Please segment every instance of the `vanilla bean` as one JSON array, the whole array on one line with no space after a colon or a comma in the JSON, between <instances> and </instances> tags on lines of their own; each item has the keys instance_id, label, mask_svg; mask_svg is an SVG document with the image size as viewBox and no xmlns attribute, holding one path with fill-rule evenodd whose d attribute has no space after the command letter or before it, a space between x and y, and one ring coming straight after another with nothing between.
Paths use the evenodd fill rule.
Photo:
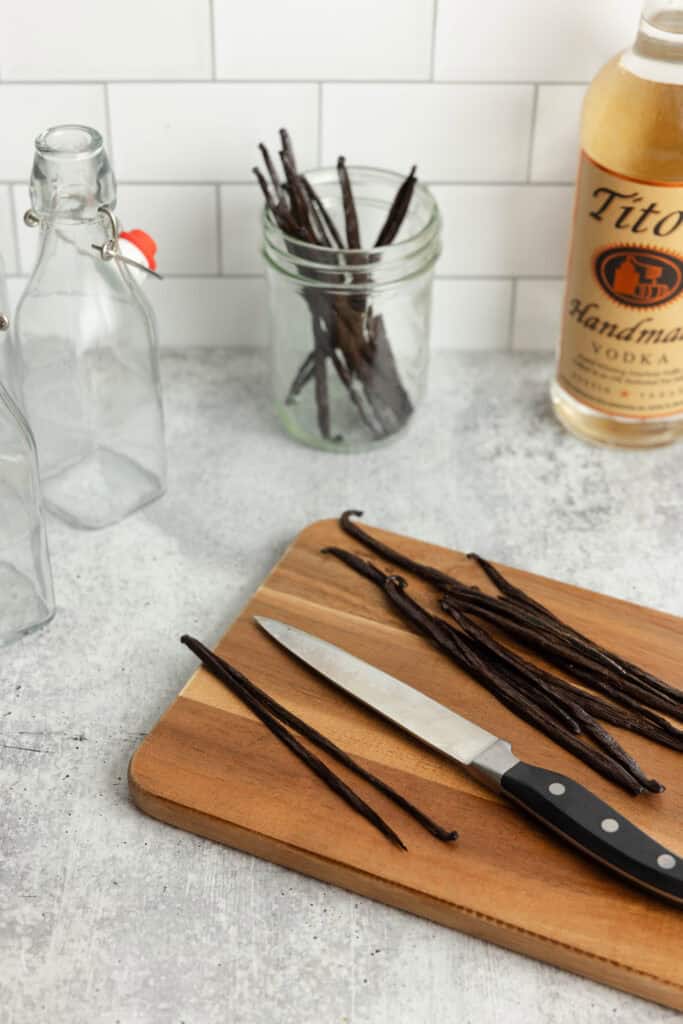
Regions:
<instances>
[{"instance_id":1,"label":"vanilla bean","mask_svg":"<svg viewBox=\"0 0 683 1024\"><path fill-rule=\"evenodd\" d=\"M315 335L316 341L314 352L314 371L315 389L318 423L321 435L326 439L331 439L331 421L329 403L329 397L326 362L326 351L316 331Z\"/></svg>"},{"instance_id":2,"label":"vanilla bean","mask_svg":"<svg viewBox=\"0 0 683 1024\"><path fill-rule=\"evenodd\" d=\"M373 438L380 439L398 431L413 413L412 402L402 382L382 317L368 308L368 293L364 291L329 293L323 287L302 292L311 312L314 346L297 371L284 401L291 405L306 385L313 381L319 432L328 440L333 439L327 367L328 358L360 418ZM281 158L285 180L281 181L267 147L262 142L259 147L271 183L256 169L257 177L270 214L280 229L291 238L284 241L289 252L302 258L300 275L324 283L345 285L349 274L354 285L366 283L371 288L370 274L361 267L353 269L365 260L362 252L340 253L344 246L341 235L313 186L298 171L290 136L285 129L280 129ZM360 227L350 179L344 158L340 157L338 167L348 249L361 250ZM381 233L385 245L396 235L406 214L415 185L415 167L396 192ZM317 262L339 266L339 272L317 271L311 264ZM309 243L329 252L329 261L324 253L310 254L305 247ZM304 243L300 248L291 239Z\"/></svg>"},{"instance_id":3,"label":"vanilla bean","mask_svg":"<svg viewBox=\"0 0 683 1024\"><path fill-rule=\"evenodd\" d=\"M302 190L298 184L298 174L287 151L282 150L279 154L286 176L292 216L299 229L302 238L309 244L315 244L315 236L309 220L306 202Z\"/></svg>"},{"instance_id":4,"label":"vanilla bean","mask_svg":"<svg viewBox=\"0 0 683 1024\"><path fill-rule=\"evenodd\" d=\"M521 673L525 675L535 684L540 683L569 698L573 704L578 704L595 717L624 728L641 734L673 749L683 750L683 732L652 710L641 707L635 700L623 708L604 700L527 660L497 641L489 632L451 604L444 600L441 605L456 621L463 630Z\"/></svg>"},{"instance_id":5,"label":"vanilla bean","mask_svg":"<svg viewBox=\"0 0 683 1024\"><path fill-rule=\"evenodd\" d=\"M277 219L278 217L278 209L271 195L267 181L259 168L255 166L252 170L257 179L259 185L264 196L267 207Z\"/></svg>"},{"instance_id":6,"label":"vanilla bean","mask_svg":"<svg viewBox=\"0 0 683 1024\"><path fill-rule=\"evenodd\" d=\"M464 614L450 610L458 626L484 649L505 665L508 671L512 670L528 682L532 694L538 690L545 692L549 690L567 713L574 717L593 739L619 761L636 777L643 787L652 792L662 792L664 787L656 780L648 778L634 759L577 699L581 691L529 662L502 645L485 630L473 622Z\"/></svg>"},{"instance_id":7,"label":"vanilla bean","mask_svg":"<svg viewBox=\"0 0 683 1024\"><path fill-rule=\"evenodd\" d=\"M527 647L540 653L549 661L572 675L591 688L605 694L618 702L633 700L637 706L645 705L681 720L683 716L683 709L665 697L650 690L646 690L624 677L615 675L603 666L595 663L571 646L553 636L549 636L536 626L530 627L523 618L511 617L509 613L491 606L491 602L495 603L496 599L487 599L486 595L474 595L464 596L450 591L444 598L442 603L456 602L461 609L485 619L516 640L520 641Z\"/></svg>"},{"instance_id":8,"label":"vanilla bean","mask_svg":"<svg viewBox=\"0 0 683 1024\"><path fill-rule=\"evenodd\" d=\"M508 582L497 569L490 563L474 552L468 554L467 558L475 561L501 592L539 612L544 616L551 616L555 618L544 606L532 598L519 588Z\"/></svg>"},{"instance_id":9,"label":"vanilla bean","mask_svg":"<svg viewBox=\"0 0 683 1024\"><path fill-rule=\"evenodd\" d=\"M416 167L414 164L409 175L401 185L391 206L385 222L382 227L375 243L375 247L385 246L393 241L401 227L411 200L416 182Z\"/></svg>"},{"instance_id":10,"label":"vanilla bean","mask_svg":"<svg viewBox=\"0 0 683 1024\"><path fill-rule=\"evenodd\" d=\"M310 230L307 215L306 204L299 180L298 170L290 135L285 128L281 128L279 132L282 148L279 155L284 168L289 191L290 201L295 218L301 227Z\"/></svg>"},{"instance_id":11,"label":"vanilla bean","mask_svg":"<svg viewBox=\"0 0 683 1024\"><path fill-rule=\"evenodd\" d=\"M413 560L390 547L362 529L351 517L362 517L363 512L359 510L347 510L340 516L339 524L343 530L361 542L376 553L420 577L441 587L446 587L453 583L459 583L456 579L435 568L424 565Z\"/></svg>"},{"instance_id":12,"label":"vanilla bean","mask_svg":"<svg viewBox=\"0 0 683 1024\"><path fill-rule=\"evenodd\" d=\"M528 609L514 599L516 589L509 583L505 598L492 597L435 568L415 561L388 546L363 530L351 517L362 515L359 511L350 510L343 513L340 519L341 528L376 553L431 583L443 591L446 602L452 597L462 610L486 619L503 631L541 653L559 667L569 672L586 685L603 693L620 703L642 710L644 705L683 720L683 709L665 692L655 690L630 676L614 673L605 663L597 663L585 648L571 644L556 624L536 608L537 603L529 599ZM493 582L503 577L491 566ZM673 694L679 692L669 688Z\"/></svg>"},{"instance_id":13,"label":"vanilla bean","mask_svg":"<svg viewBox=\"0 0 683 1024\"><path fill-rule=\"evenodd\" d=\"M371 367L371 377L374 389L378 391L394 416L394 424L391 432L397 429L411 417L413 410L411 399L402 383L386 331L384 320L381 315L375 316L369 310L370 320L369 334L372 354Z\"/></svg>"},{"instance_id":14,"label":"vanilla bean","mask_svg":"<svg viewBox=\"0 0 683 1024\"><path fill-rule=\"evenodd\" d=\"M344 157L340 156L337 163L337 169L341 189L346 230L347 248L354 250L361 250L361 240L357 214L350 181Z\"/></svg>"},{"instance_id":15,"label":"vanilla bean","mask_svg":"<svg viewBox=\"0 0 683 1024\"><path fill-rule=\"evenodd\" d=\"M292 219L290 212L283 206L276 205L272 198L268 184L264 176L257 166L252 169L266 201L266 205L280 229L287 234L302 240L302 234L299 228ZM288 247L291 249L291 242Z\"/></svg>"},{"instance_id":16,"label":"vanilla bean","mask_svg":"<svg viewBox=\"0 0 683 1024\"><path fill-rule=\"evenodd\" d=\"M279 206L286 203L284 192L275 166L268 149L264 143L259 143L259 149L261 153L275 192Z\"/></svg>"},{"instance_id":17,"label":"vanilla bean","mask_svg":"<svg viewBox=\"0 0 683 1024\"><path fill-rule=\"evenodd\" d=\"M262 722L268 729L304 763L317 776L333 791L358 813L372 824L394 844L403 850L407 849L398 835L374 810L322 761L297 740L291 734L249 689L242 684L232 668L226 661L219 665L214 658L207 657L206 648L190 636L184 635L180 641L190 648L209 671L228 687Z\"/></svg>"},{"instance_id":18,"label":"vanilla bean","mask_svg":"<svg viewBox=\"0 0 683 1024\"><path fill-rule=\"evenodd\" d=\"M511 680L482 659L464 634L458 633L448 623L427 611L405 593L405 580L384 573L371 563L339 548L331 547L323 550L341 560L357 572L365 576L381 588L392 603L409 622L452 658L460 667L473 676L514 713L523 718L596 770L633 794L641 793L644 785L622 761L585 743L551 717Z\"/></svg>"},{"instance_id":19,"label":"vanilla bean","mask_svg":"<svg viewBox=\"0 0 683 1024\"><path fill-rule=\"evenodd\" d=\"M308 192L304 189L306 197L309 217L313 227L319 245L323 247L332 248L332 240L325 223L321 217L318 209L313 202ZM300 177L301 184L304 184L304 178ZM338 262L335 256L334 263Z\"/></svg>"},{"instance_id":20,"label":"vanilla bean","mask_svg":"<svg viewBox=\"0 0 683 1024\"><path fill-rule=\"evenodd\" d=\"M503 593L519 604L527 606L535 611L548 621L548 627L556 630L570 642L576 644L578 648L593 657L606 667L627 677L674 700L683 702L683 692L628 661L621 656L606 649L560 619L551 611L539 602L530 597L526 592L512 584L486 560L477 554L472 553L467 556L474 560L498 588Z\"/></svg>"},{"instance_id":21,"label":"vanilla bean","mask_svg":"<svg viewBox=\"0 0 683 1024\"><path fill-rule=\"evenodd\" d=\"M315 353L314 350L308 354L297 372L291 385L286 400L286 404L292 404L300 392L312 377L315 371Z\"/></svg>"},{"instance_id":22,"label":"vanilla bean","mask_svg":"<svg viewBox=\"0 0 683 1024\"><path fill-rule=\"evenodd\" d=\"M251 681L238 670L198 641L194 639L192 649L205 664L220 673L225 672L229 673L270 713L319 747L357 775L370 783L404 810L437 839L447 842L455 841L458 837L457 831L444 829L389 785L366 769L333 742L286 708Z\"/></svg>"},{"instance_id":23,"label":"vanilla bean","mask_svg":"<svg viewBox=\"0 0 683 1024\"><path fill-rule=\"evenodd\" d=\"M344 249L344 244L336 226L325 206L315 190L305 175L300 175L300 179L304 188L307 192L312 205L323 222L330 237L336 246L340 249Z\"/></svg>"},{"instance_id":24,"label":"vanilla bean","mask_svg":"<svg viewBox=\"0 0 683 1024\"><path fill-rule=\"evenodd\" d=\"M377 438L383 436L383 430L374 423L369 413L364 406L361 397L355 390L352 377L339 358L333 346L330 350L330 356L339 377L344 384L351 400L357 409L361 418L372 434Z\"/></svg>"}]
</instances>

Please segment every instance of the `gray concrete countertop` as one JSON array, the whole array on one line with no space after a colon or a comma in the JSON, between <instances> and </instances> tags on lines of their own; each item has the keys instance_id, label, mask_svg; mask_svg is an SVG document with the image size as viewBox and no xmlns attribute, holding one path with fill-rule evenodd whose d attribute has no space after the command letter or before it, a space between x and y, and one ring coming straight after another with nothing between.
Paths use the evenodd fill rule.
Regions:
<instances>
[{"instance_id":1,"label":"gray concrete countertop","mask_svg":"<svg viewBox=\"0 0 683 1024\"><path fill-rule=\"evenodd\" d=\"M449 546L478 550L495 559L668 611L683 612L682 480L680 447L639 453L590 448L564 433L551 417L545 393L551 363L545 355L443 354L434 357L429 397L409 436L393 446L362 456L332 456L302 448L283 435L270 415L262 353L196 351L164 359L171 481L165 499L109 531L80 533L52 520L49 528L59 614L47 629L0 653L2 800L0 811L2 936L0 948L0 1022L12 1024L429 1024L436 1020L461 1024L567 1024L579 1021L666 1022L678 1015L157 823L136 811L127 798L126 767L133 750L177 693L195 663L177 639L186 629L213 643L301 527L350 506L365 509L368 522Z\"/></svg>"}]
</instances>

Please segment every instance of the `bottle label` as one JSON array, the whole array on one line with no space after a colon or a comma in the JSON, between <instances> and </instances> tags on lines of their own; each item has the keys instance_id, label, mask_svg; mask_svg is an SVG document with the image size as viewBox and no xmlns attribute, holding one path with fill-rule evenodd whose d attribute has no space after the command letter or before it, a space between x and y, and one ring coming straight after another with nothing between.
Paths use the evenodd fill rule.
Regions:
<instances>
[{"instance_id":1,"label":"bottle label","mask_svg":"<svg viewBox=\"0 0 683 1024\"><path fill-rule=\"evenodd\" d=\"M567 280L557 378L562 387L579 401L607 414L634 419L665 418L683 413L683 183L659 183L626 178L598 165L582 152L576 191L573 236Z\"/></svg>"}]
</instances>

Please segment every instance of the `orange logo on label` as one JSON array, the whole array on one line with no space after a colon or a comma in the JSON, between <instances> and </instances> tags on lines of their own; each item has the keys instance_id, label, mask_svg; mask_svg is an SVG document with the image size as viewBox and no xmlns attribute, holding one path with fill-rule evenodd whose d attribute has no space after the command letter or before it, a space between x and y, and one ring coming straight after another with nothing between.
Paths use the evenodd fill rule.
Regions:
<instances>
[{"instance_id":1,"label":"orange logo on label","mask_svg":"<svg viewBox=\"0 0 683 1024\"><path fill-rule=\"evenodd\" d=\"M622 246L603 249L595 256L595 274L602 288L615 302L632 307L654 307L673 301L683 290L683 261L673 254L638 246Z\"/></svg>"}]
</instances>

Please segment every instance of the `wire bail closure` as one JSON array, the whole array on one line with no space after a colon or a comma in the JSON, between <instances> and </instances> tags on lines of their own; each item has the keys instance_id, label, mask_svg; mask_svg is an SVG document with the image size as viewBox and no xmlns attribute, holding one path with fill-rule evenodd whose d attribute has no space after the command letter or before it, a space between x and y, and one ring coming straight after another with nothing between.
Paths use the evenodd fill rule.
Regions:
<instances>
[{"instance_id":1,"label":"wire bail closure","mask_svg":"<svg viewBox=\"0 0 683 1024\"><path fill-rule=\"evenodd\" d=\"M104 214L108 221L111 233L111 238L101 245L94 244L90 246L97 251L104 262L108 262L113 259L124 263L137 269L142 270L158 279L162 279L162 275L152 269L145 264L121 255L119 244L119 226L117 217L107 204L98 207L98 212Z\"/></svg>"},{"instance_id":2,"label":"wire bail closure","mask_svg":"<svg viewBox=\"0 0 683 1024\"><path fill-rule=\"evenodd\" d=\"M108 222L111 236L108 240L101 244L92 244L91 248L98 252L100 257L105 263L114 259L136 269L143 271L162 281L163 276L145 264L121 255L119 243L119 226L117 218L109 206L105 204L98 207L98 212L104 214ZM35 227L40 224L40 216L31 208L25 212L23 219L26 226Z\"/></svg>"}]
</instances>

